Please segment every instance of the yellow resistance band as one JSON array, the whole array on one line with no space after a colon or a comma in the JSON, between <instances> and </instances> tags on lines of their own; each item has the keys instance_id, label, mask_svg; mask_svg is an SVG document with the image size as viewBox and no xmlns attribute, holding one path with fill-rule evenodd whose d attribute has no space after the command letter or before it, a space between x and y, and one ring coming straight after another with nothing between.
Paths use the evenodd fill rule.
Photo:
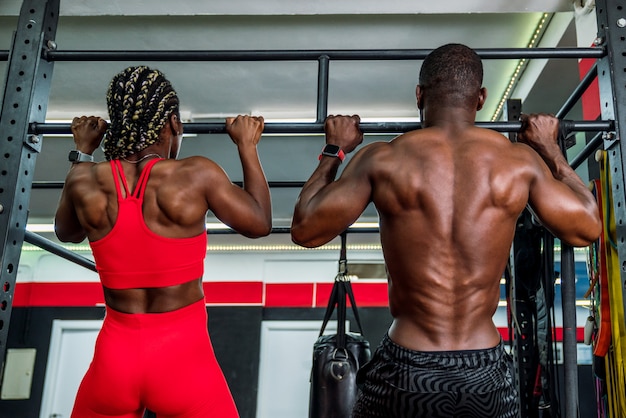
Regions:
<instances>
[{"instance_id":1,"label":"yellow resistance band","mask_svg":"<svg viewBox=\"0 0 626 418\"><path fill-rule=\"evenodd\" d=\"M612 340L609 352L605 358L607 381L608 398L610 417L626 417L626 375L625 371L626 347L626 328L624 312L620 261L615 243L616 229L615 219L612 208L611 177L607 155L603 151L600 161L601 180L603 189L602 210L606 221L604 231L606 242L609 294L610 303Z\"/></svg>"}]
</instances>

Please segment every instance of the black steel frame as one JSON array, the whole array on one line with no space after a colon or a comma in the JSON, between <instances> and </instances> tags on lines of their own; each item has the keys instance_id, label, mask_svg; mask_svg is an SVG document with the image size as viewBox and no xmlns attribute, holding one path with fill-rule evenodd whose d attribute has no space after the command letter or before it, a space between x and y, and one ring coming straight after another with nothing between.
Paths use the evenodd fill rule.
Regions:
<instances>
[{"instance_id":1,"label":"black steel frame","mask_svg":"<svg viewBox=\"0 0 626 418\"><path fill-rule=\"evenodd\" d=\"M46 50L50 41L54 40L58 20L59 0L49 0L45 2L34 0L24 0L18 22L18 29L14 34L8 64L6 82L0 114L0 141L3 154L3 161L0 167L0 237L1 241L0 274L0 372L4 362L12 305L13 295L27 220L33 175L37 156L41 148L41 137L28 134L29 123L34 120L45 120L53 67L53 63L41 60L42 51Z\"/></svg>"},{"instance_id":2,"label":"black steel frame","mask_svg":"<svg viewBox=\"0 0 626 418\"><path fill-rule=\"evenodd\" d=\"M328 106L329 60L419 60L425 58L431 50L337 50L285 51L57 51L54 41L58 19L59 0L24 0L11 50L0 52L0 60L8 60L8 69L0 119L0 139L5 156L0 175L0 235L2 239L0 281L0 370L4 360L17 268L23 242L27 241L93 270L92 263L36 235L25 231L31 188L62 187L62 183L33 185L32 176L37 155L41 148L41 133L70 133L69 124L44 124L54 61L122 61L126 60L167 61L283 61L318 60L318 74L317 117L315 123L295 124L267 124L264 133L322 133ZM602 121L573 121L574 131L605 132L595 137L573 161L580 164L601 144L608 151L613 174L614 211L618 225L617 236L620 261L626 262L625 228L624 163L620 134L626 113L619 110L626 108L626 57L624 41L626 29L622 23L625 0L596 0L596 7L600 41L592 48L532 48L477 49L482 59L595 58L597 63L557 113L559 117L565 116L595 78L599 80L602 104ZM419 123L362 123L363 133L398 133L421 128ZM568 391L567 377L576 372L570 367L566 372L565 415L573 418L578 412L576 385ZM225 133L222 123L186 124L186 133ZM500 132L513 132L520 129L520 122L477 123ZM302 182L270 182L271 187L300 187ZM360 229L351 228L349 232L378 233L378 228ZM289 233L289 228L274 228L272 233ZM622 272L622 282L626 274L626 267Z\"/></svg>"}]
</instances>

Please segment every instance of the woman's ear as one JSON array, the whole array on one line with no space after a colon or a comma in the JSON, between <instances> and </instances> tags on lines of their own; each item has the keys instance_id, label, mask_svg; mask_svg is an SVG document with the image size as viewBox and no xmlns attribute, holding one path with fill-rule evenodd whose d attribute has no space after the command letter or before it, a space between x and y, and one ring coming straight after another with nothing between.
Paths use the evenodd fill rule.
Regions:
<instances>
[{"instance_id":1,"label":"woman's ear","mask_svg":"<svg viewBox=\"0 0 626 418\"><path fill-rule=\"evenodd\" d=\"M173 112L170 116L169 118L169 122L172 135L177 136L179 136L181 131L181 126L182 124L177 114Z\"/></svg>"}]
</instances>

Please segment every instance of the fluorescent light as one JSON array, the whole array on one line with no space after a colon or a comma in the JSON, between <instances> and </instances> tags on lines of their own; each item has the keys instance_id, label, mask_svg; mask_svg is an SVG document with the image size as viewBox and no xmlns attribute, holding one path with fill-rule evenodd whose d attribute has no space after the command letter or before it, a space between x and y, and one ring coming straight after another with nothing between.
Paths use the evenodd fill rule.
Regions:
<instances>
[{"instance_id":1,"label":"fluorescent light","mask_svg":"<svg viewBox=\"0 0 626 418\"><path fill-rule=\"evenodd\" d=\"M206 223L206 229L210 231L211 230L225 230L230 229L230 227L222 223L216 222L214 223Z\"/></svg>"},{"instance_id":2,"label":"fluorescent light","mask_svg":"<svg viewBox=\"0 0 626 418\"><path fill-rule=\"evenodd\" d=\"M27 224L26 229L28 231L38 233L49 233L54 232L54 225L52 224Z\"/></svg>"},{"instance_id":3,"label":"fluorescent light","mask_svg":"<svg viewBox=\"0 0 626 418\"><path fill-rule=\"evenodd\" d=\"M358 229L377 228L379 227L379 223L377 222L359 222L361 223L356 223L350 226L350 228Z\"/></svg>"}]
</instances>

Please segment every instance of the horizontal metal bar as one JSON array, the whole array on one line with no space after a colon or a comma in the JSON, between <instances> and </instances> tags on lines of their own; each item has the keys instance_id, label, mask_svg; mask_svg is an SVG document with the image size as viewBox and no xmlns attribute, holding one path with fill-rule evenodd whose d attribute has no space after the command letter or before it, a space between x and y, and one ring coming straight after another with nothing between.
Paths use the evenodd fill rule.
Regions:
<instances>
[{"instance_id":1,"label":"horizontal metal bar","mask_svg":"<svg viewBox=\"0 0 626 418\"><path fill-rule=\"evenodd\" d=\"M25 232L24 241L36 246L49 252L59 256L69 261L73 262L97 273L96 267L94 262L67 249L39 235L27 230Z\"/></svg>"},{"instance_id":2,"label":"horizontal metal bar","mask_svg":"<svg viewBox=\"0 0 626 418\"><path fill-rule=\"evenodd\" d=\"M64 186L64 182L62 181L33 181L32 185L32 189L62 189Z\"/></svg>"},{"instance_id":3,"label":"horizontal metal bar","mask_svg":"<svg viewBox=\"0 0 626 418\"><path fill-rule=\"evenodd\" d=\"M576 132L598 132L611 131L615 129L615 122L611 120L604 121L600 120L598 121L572 121L572 126L571 131ZM475 126L491 129L500 132L518 132L521 128L521 122L490 122L482 123L478 122Z\"/></svg>"},{"instance_id":4,"label":"horizontal metal bar","mask_svg":"<svg viewBox=\"0 0 626 418\"><path fill-rule=\"evenodd\" d=\"M51 61L287 61L316 60L321 56L327 56L332 60L422 60L433 50L429 49L385 49L381 50L260 50L253 51L233 50L172 50L150 51L143 50L123 51L103 50L99 51L87 50L45 50L42 54L44 59ZM606 55L606 51L601 47L590 47L586 48L496 48L474 49L483 59L558 58L600 58Z\"/></svg>"},{"instance_id":5,"label":"horizontal metal bar","mask_svg":"<svg viewBox=\"0 0 626 418\"><path fill-rule=\"evenodd\" d=\"M2 50L4 51L0 51L0 61L8 61L9 55L10 55L8 50Z\"/></svg>"},{"instance_id":6,"label":"horizontal metal bar","mask_svg":"<svg viewBox=\"0 0 626 418\"><path fill-rule=\"evenodd\" d=\"M324 133L324 123L266 123L263 133L302 134L317 134ZM360 124L361 130L365 133L386 133L397 134L421 128L421 122L369 122ZM40 123L32 122L29 127L29 134L71 134L70 123ZM187 123L183 125L185 133L210 134L226 134L224 123ZM614 130L614 121L603 121L573 121L572 131L581 132L594 132ZM521 122L517 121L509 122L477 122L476 126L490 129L500 132L518 132L521 128Z\"/></svg>"}]
</instances>

